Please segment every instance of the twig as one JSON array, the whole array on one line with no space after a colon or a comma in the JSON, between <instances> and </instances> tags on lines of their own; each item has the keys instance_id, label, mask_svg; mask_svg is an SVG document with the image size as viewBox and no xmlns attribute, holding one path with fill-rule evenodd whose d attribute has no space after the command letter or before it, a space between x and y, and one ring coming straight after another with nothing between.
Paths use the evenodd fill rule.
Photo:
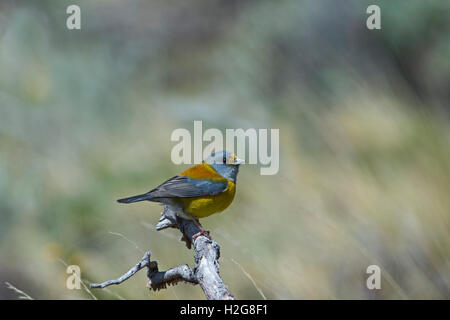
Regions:
<instances>
[{"instance_id":1,"label":"twig","mask_svg":"<svg viewBox=\"0 0 450 320\"><path fill-rule=\"evenodd\" d=\"M153 290L157 291L165 288L169 285L174 285L182 281L194 285L198 283L204 292L207 299L234 299L219 274L219 265L218 260L220 256L220 247L215 241L201 235L194 239L192 237L200 231L193 221L184 219L178 217L166 206L161 214L161 218L156 226L156 230L162 230L170 227L179 229L183 235L182 240L186 242L188 249L193 242L195 266L192 269L187 265L180 265L165 271L159 271L157 261L150 261L151 252L147 251L141 261L139 262L126 273L117 279L111 280L96 284L91 284L91 288L104 288L110 285L116 285L120 284L128 279L143 268L147 268L147 276L149 280L147 286Z\"/></svg>"},{"instance_id":2,"label":"twig","mask_svg":"<svg viewBox=\"0 0 450 320\"><path fill-rule=\"evenodd\" d=\"M19 299L23 299L34 300L33 298L21 290L15 287L11 284L9 282L5 282L6 285L8 289L10 289L20 294Z\"/></svg>"},{"instance_id":3,"label":"twig","mask_svg":"<svg viewBox=\"0 0 450 320\"><path fill-rule=\"evenodd\" d=\"M150 258L151 252L147 251L141 261L139 262L126 273L119 278L114 280L109 280L99 284L94 283L90 284L91 288L104 288L110 285L117 285L123 282L132 276L140 270L145 267L148 267L150 264Z\"/></svg>"},{"instance_id":4,"label":"twig","mask_svg":"<svg viewBox=\"0 0 450 320\"><path fill-rule=\"evenodd\" d=\"M149 279L148 287L156 291L164 288L168 285L176 284L180 281L183 281L197 285L197 281L192 270L186 265L181 265L162 272L158 271L158 266L156 261L150 261L151 252L147 251L141 261L139 262L126 273L117 279L113 280L109 280L98 284L94 283L90 284L92 288L104 288L111 285L116 285L120 284L128 279L140 270L147 267L147 275Z\"/></svg>"},{"instance_id":5,"label":"twig","mask_svg":"<svg viewBox=\"0 0 450 320\"><path fill-rule=\"evenodd\" d=\"M108 289L109 288L104 288L105 292L109 293L109 294L114 296L120 300L126 300L126 298L125 298L119 294ZM88 285L89 283L89 286L93 283L87 280L82 280L85 281Z\"/></svg>"},{"instance_id":6,"label":"twig","mask_svg":"<svg viewBox=\"0 0 450 320\"><path fill-rule=\"evenodd\" d=\"M258 286L252 276L243 268L241 264L240 264L232 258L229 259L234 263L239 266L243 273L248 277L264 300L268 300L267 299L263 292Z\"/></svg>"}]
</instances>

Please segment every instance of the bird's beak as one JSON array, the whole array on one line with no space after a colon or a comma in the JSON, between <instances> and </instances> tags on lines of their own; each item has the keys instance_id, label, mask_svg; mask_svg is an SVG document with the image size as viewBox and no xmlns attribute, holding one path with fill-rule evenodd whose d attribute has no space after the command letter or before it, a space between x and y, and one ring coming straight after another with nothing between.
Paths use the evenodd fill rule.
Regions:
<instances>
[{"instance_id":1,"label":"bird's beak","mask_svg":"<svg viewBox=\"0 0 450 320\"><path fill-rule=\"evenodd\" d=\"M234 162L235 165L239 165L243 163L245 163L245 161L237 157L236 158Z\"/></svg>"}]
</instances>

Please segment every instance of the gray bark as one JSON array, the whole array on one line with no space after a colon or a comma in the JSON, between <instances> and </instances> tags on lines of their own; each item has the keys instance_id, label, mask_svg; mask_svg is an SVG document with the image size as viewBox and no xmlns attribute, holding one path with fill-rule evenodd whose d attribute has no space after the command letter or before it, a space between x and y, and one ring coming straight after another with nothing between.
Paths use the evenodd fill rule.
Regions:
<instances>
[{"instance_id":1,"label":"gray bark","mask_svg":"<svg viewBox=\"0 0 450 320\"><path fill-rule=\"evenodd\" d=\"M200 231L193 221L178 217L166 206L156 227L158 231L171 227L179 229L183 235L182 240L186 242L186 246L190 249L193 242L195 264L193 270L187 265L180 265L165 271L159 271L157 262L150 260L151 256L151 252L147 251L141 261L139 262L126 273L117 279L111 280L96 284L91 284L91 288L104 288L110 285L116 285L120 284L128 279L141 269L147 268L147 275L149 279L147 287L155 291L166 288L169 285L175 285L181 281L195 285L199 284L208 300L227 300L234 299L219 274L219 266L220 248L217 242L203 235L198 236L194 241L193 236Z\"/></svg>"}]
</instances>

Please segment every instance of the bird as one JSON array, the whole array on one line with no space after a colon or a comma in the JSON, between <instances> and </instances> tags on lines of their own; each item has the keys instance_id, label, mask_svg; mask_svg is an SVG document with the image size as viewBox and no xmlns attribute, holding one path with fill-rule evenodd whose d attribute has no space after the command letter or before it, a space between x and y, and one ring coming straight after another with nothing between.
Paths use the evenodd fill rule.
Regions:
<instances>
[{"instance_id":1,"label":"bird","mask_svg":"<svg viewBox=\"0 0 450 320\"><path fill-rule=\"evenodd\" d=\"M236 181L240 165L245 162L234 154L225 150L213 153L200 164L195 165L175 176L167 180L155 188L145 193L117 200L120 203L126 204L144 201L156 202L169 207L178 216L182 218L192 220L200 231L191 238L194 240L201 235L209 237L209 232L204 230L199 221L200 218L204 218L216 213L222 212L233 202L236 191Z\"/></svg>"}]
</instances>

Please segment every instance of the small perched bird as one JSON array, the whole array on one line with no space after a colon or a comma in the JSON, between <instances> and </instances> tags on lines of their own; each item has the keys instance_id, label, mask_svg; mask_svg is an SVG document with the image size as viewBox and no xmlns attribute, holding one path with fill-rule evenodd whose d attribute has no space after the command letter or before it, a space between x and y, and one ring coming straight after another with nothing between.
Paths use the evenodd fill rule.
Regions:
<instances>
[{"instance_id":1,"label":"small perched bird","mask_svg":"<svg viewBox=\"0 0 450 320\"><path fill-rule=\"evenodd\" d=\"M171 178L152 190L146 193L122 199L116 200L120 203L132 203L145 200L154 202L158 202L171 208L178 216L183 218L193 220L200 230L193 238L194 240L200 235L204 235L208 236L208 234L199 223L198 219L206 217L224 210L231 204L234 198L236 189L236 180L240 164L244 162L235 155L227 151L220 151L213 154L200 164L194 166Z\"/></svg>"}]
</instances>

